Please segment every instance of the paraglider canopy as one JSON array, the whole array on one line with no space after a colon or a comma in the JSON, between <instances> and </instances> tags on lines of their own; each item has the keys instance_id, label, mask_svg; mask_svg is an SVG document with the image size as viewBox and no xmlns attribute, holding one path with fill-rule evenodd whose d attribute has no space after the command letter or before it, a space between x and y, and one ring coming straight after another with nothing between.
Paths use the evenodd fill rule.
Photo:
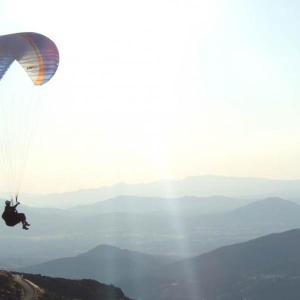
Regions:
<instances>
[{"instance_id":1,"label":"paraglider canopy","mask_svg":"<svg viewBox=\"0 0 300 300\"><path fill-rule=\"evenodd\" d=\"M32 87L33 92L31 93L31 85L29 80L29 89L23 90L22 77L17 81L3 80L5 73L15 61L25 70L24 77L24 83L26 80L26 73L35 86L41 86L50 80L57 70L59 62L59 52L54 42L47 37L41 34L32 32L23 32L0 36L0 91L5 93L0 95L0 164L1 188L9 193L10 198L19 194L23 176L28 158L33 132L36 126L37 111L40 101L41 93ZM6 87L4 82L10 82Z\"/></svg>"},{"instance_id":2,"label":"paraglider canopy","mask_svg":"<svg viewBox=\"0 0 300 300\"><path fill-rule=\"evenodd\" d=\"M59 63L59 55L58 50L54 42L44 35L32 32L26 32L22 33L18 33L0 36L0 80L14 60L18 61L35 85L41 85L49 81L56 71Z\"/></svg>"}]
</instances>

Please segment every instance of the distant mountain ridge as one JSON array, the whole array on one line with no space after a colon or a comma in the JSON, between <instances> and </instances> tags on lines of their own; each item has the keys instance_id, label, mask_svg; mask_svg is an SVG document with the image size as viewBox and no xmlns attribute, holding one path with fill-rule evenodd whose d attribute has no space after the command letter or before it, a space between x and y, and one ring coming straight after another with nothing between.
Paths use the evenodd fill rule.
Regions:
<instances>
[{"instance_id":1,"label":"distant mountain ridge","mask_svg":"<svg viewBox=\"0 0 300 300\"><path fill-rule=\"evenodd\" d=\"M239 206L248 201L238 199L220 196L200 197L196 197L190 196L175 198L149 197L127 196L120 196L102 201L98 201L93 204L84 205L71 208L71 210L75 212L77 211L83 213L95 214L95 212L102 213L157 213L180 214L190 213L191 214L205 214L225 211Z\"/></svg>"},{"instance_id":2,"label":"distant mountain ridge","mask_svg":"<svg viewBox=\"0 0 300 300\"><path fill-rule=\"evenodd\" d=\"M295 222L295 224L299 224L300 212L300 205L294 202L287 200L282 199L278 197L269 198L259 201L257 201L236 209L229 213L233 217L238 217L243 218L244 221L249 220L247 221L263 220L274 218L274 222L280 220L283 222L288 222L290 223Z\"/></svg>"},{"instance_id":3,"label":"distant mountain ridge","mask_svg":"<svg viewBox=\"0 0 300 300\"><path fill-rule=\"evenodd\" d=\"M142 213L131 213L129 209L126 213L102 213L95 208L97 205L90 205L96 210L92 213L86 213L80 210L67 210L63 213L59 210L53 210L44 212L42 208L28 211L29 220L32 224L30 230L24 234L19 226L14 228L0 226L0 243L7 246L1 250L0 261L5 262L4 267L10 267L14 268L26 265L32 265L62 257L76 256L100 244L112 245L116 247L154 255L165 255L173 258L193 256L227 245L244 241L274 232L280 232L300 227L300 216L299 205L290 201L276 198L270 198L258 201L228 212L206 215L201 215L194 205L192 213L168 213L162 209L161 212L154 213L150 210ZM10 259L17 256L19 259ZM22 240L18 241L21 235Z\"/></svg>"},{"instance_id":4,"label":"distant mountain ridge","mask_svg":"<svg viewBox=\"0 0 300 300\"><path fill-rule=\"evenodd\" d=\"M56 277L77 279L81 279L85 278L94 279L107 284L116 284L124 278L128 280L133 280L149 272L153 272L163 265L174 261L168 258L150 255L106 245L100 245L88 251L74 257L68 257L59 259L33 266L24 268L19 271L28 273L41 274Z\"/></svg>"},{"instance_id":5,"label":"distant mountain ridge","mask_svg":"<svg viewBox=\"0 0 300 300\"><path fill-rule=\"evenodd\" d=\"M135 299L148 300L152 299L161 300L194 300L198 299L217 300L238 300L242 299L265 300L298 300L300 292L300 228L288 231L264 236L245 242L222 247L204 254L177 262L164 262L157 264L155 268L147 269L152 263L143 264L139 271L134 268L137 276L132 277L132 273L126 267L124 272L119 272L117 280L119 284L113 283L121 287L125 294ZM73 276L78 277L83 276L89 278L93 277L96 269L110 271L105 267L106 254L115 252L126 260L131 255L149 259L139 253L123 250L102 245L71 259L67 258L50 262L23 270L43 274L52 272L53 268L63 276L69 277ZM114 266L110 260L111 272L115 274L115 267L124 268L124 263L117 259ZM85 270L84 264L88 264Z\"/></svg>"},{"instance_id":6,"label":"distant mountain ridge","mask_svg":"<svg viewBox=\"0 0 300 300\"><path fill-rule=\"evenodd\" d=\"M141 299L165 299L179 300L184 299L188 300L201 299L217 300L215 299L230 300L250 299L257 300L294 300L299 299L300 291L300 229L297 229L289 231L265 236L246 242L223 247L197 257L171 264L164 267L157 274L153 274L135 283L139 286L139 294L147 295ZM130 288L127 292L130 294Z\"/></svg>"},{"instance_id":7,"label":"distant mountain ridge","mask_svg":"<svg viewBox=\"0 0 300 300\"><path fill-rule=\"evenodd\" d=\"M121 183L94 189L89 189L63 193L56 193L45 195L24 195L24 198L27 203L38 206L65 207L69 207L87 203L91 203L112 198L123 195L145 197L166 197L175 198L189 196L207 197L215 195L222 195L228 197L237 198L258 199L275 196L293 200L300 199L300 180L277 180L258 178L247 178L216 176L194 176L185 178L181 180L163 180L150 183L132 184Z\"/></svg>"}]
</instances>

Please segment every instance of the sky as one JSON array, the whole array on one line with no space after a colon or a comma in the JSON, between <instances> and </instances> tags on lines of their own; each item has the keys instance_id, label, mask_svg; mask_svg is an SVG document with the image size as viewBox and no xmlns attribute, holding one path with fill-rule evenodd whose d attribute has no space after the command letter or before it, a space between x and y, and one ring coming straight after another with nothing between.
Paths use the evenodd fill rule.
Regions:
<instances>
[{"instance_id":1,"label":"sky","mask_svg":"<svg viewBox=\"0 0 300 300\"><path fill-rule=\"evenodd\" d=\"M208 1L194 0L63 1L53 0L48 2L34 1L0 0L0 34L28 31L40 32L55 41L60 53L60 63L57 73L46 85L39 88L34 87L18 65L14 64L0 83L0 98L21 97L38 97L42 104L36 117L38 121L22 186L23 192L59 192L98 187L121 182L148 182L167 178L172 179L205 174L295 179L300 177L300 117L299 80L300 53L299 49L300 5L299 1L259 0L212 0Z\"/></svg>"}]
</instances>

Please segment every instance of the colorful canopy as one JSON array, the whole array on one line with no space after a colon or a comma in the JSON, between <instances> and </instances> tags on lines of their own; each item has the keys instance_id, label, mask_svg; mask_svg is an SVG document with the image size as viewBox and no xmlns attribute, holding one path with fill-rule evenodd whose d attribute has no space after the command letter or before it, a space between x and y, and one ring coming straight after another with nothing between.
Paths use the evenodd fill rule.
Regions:
<instances>
[{"instance_id":1,"label":"colorful canopy","mask_svg":"<svg viewBox=\"0 0 300 300\"><path fill-rule=\"evenodd\" d=\"M23 33L19 33L0 36L0 80L14 60L18 61L24 69L35 85L41 85L49 81L56 71L59 63L59 54L56 45L47 37L37 33L29 32L25 32Z\"/></svg>"}]
</instances>

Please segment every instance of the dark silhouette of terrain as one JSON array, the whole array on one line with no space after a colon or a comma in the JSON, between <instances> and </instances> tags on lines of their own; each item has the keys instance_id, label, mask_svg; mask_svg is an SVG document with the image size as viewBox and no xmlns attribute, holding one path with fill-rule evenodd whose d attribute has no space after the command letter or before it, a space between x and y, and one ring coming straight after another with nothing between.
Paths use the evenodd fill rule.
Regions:
<instances>
[{"instance_id":1,"label":"dark silhouette of terrain","mask_svg":"<svg viewBox=\"0 0 300 300\"><path fill-rule=\"evenodd\" d=\"M34 295L34 299L45 300L76 300L74 299L83 300L131 300L125 296L121 289L110 285L106 285L93 280L71 280L60 278L53 278L44 276L29 274L18 274L14 275L6 271L0 271L0 300L18 300L22 299L23 292L22 291L23 287L20 281L21 279L26 285L26 280L29 280L31 284L34 283L34 289L39 290ZM33 296L26 296L28 299L33 297Z\"/></svg>"},{"instance_id":2,"label":"dark silhouette of terrain","mask_svg":"<svg viewBox=\"0 0 300 300\"><path fill-rule=\"evenodd\" d=\"M120 288L117 288L111 285L109 286L98 282L94 280L74 280L59 278L54 278L38 275L28 274L24 274L24 278L29 280L44 290L45 294L41 300L72 300L76 299L85 300L131 300L126 297Z\"/></svg>"},{"instance_id":3,"label":"dark silhouette of terrain","mask_svg":"<svg viewBox=\"0 0 300 300\"><path fill-rule=\"evenodd\" d=\"M0 271L0 299L3 300L19 300L21 297L21 289L14 280L12 275L8 272Z\"/></svg>"}]
</instances>

